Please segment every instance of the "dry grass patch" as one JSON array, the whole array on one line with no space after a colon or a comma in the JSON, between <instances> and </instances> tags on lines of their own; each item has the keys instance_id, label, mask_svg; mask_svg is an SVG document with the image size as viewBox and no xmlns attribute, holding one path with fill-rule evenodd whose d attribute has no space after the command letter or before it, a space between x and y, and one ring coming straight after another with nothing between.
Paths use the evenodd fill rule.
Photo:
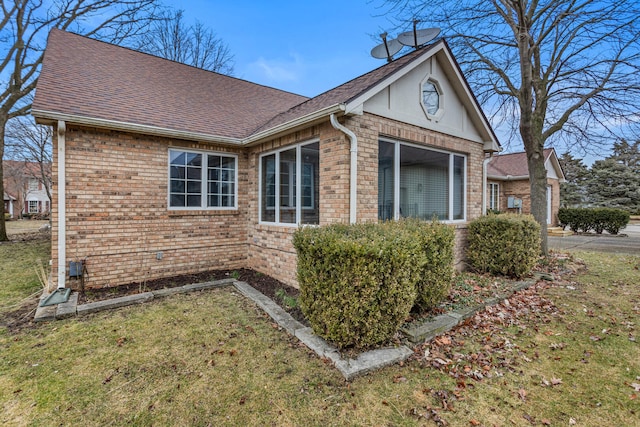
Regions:
<instances>
[{"instance_id":1,"label":"dry grass patch","mask_svg":"<svg viewBox=\"0 0 640 427\"><path fill-rule=\"evenodd\" d=\"M33 305L42 292L43 286L38 276L38 271L44 268L48 273L50 254L50 240L43 235L39 239L28 241L13 241L0 243L0 318L5 319L8 314L18 309L25 304Z\"/></svg>"},{"instance_id":2,"label":"dry grass patch","mask_svg":"<svg viewBox=\"0 0 640 427\"><path fill-rule=\"evenodd\" d=\"M230 287L169 298L81 318L43 324L12 334L0 334L0 424L15 425L314 425L331 426L390 425L397 426L436 425L464 426L475 425L577 425L581 426L640 425L637 392L632 384L640 383L640 352L636 338L640 308L638 257L582 253L589 270L569 280L539 284L478 315L456 329L416 349L413 359L346 383L333 368L273 324L272 320Z\"/></svg>"}]
</instances>

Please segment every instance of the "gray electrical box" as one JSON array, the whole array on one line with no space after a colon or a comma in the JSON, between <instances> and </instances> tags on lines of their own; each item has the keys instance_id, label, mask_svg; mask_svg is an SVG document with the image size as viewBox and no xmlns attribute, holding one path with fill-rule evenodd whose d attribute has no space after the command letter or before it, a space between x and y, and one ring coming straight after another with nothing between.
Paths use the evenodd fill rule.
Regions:
<instances>
[{"instance_id":1,"label":"gray electrical box","mask_svg":"<svg viewBox=\"0 0 640 427\"><path fill-rule=\"evenodd\" d=\"M517 198L513 196L509 196L508 199L507 204L507 208L514 209L518 209L522 207L522 199Z\"/></svg>"},{"instance_id":2,"label":"gray electrical box","mask_svg":"<svg viewBox=\"0 0 640 427\"><path fill-rule=\"evenodd\" d=\"M70 261L69 264L69 277L72 278L77 278L82 277L83 269L83 262L81 261Z\"/></svg>"}]
</instances>

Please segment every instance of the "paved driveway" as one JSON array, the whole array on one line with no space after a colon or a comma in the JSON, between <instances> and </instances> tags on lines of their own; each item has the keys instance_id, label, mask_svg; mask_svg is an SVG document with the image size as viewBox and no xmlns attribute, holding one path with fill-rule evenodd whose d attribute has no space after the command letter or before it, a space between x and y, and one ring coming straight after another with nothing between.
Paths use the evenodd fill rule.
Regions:
<instances>
[{"instance_id":1,"label":"paved driveway","mask_svg":"<svg viewBox=\"0 0 640 427\"><path fill-rule=\"evenodd\" d=\"M626 253L636 255L640 255L640 224L629 225L617 236L609 235L605 232L601 235L575 235L563 237L558 237L548 236L548 242L549 248L554 249L580 250L619 253Z\"/></svg>"}]
</instances>

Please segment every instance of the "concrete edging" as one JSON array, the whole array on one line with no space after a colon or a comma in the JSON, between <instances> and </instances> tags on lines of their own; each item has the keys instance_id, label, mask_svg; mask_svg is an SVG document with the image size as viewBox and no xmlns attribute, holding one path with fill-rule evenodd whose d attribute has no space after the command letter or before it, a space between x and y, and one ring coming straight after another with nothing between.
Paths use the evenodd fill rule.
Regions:
<instances>
[{"instance_id":1,"label":"concrete edging","mask_svg":"<svg viewBox=\"0 0 640 427\"><path fill-rule=\"evenodd\" d=\"M362 352L354 359L342 357L338 349L313 333L312 329L300 323L272 300L245 282L230 278L215 281L185 285L180 287L163 289L101 301L78 305L78 293L72 293L68 302L55 306L37 307L35 321L52 320L84 315L110 309L148 302L154 299L190 292L228 286L232 284L241 294L251 300L273 319L276 323L288 333L296 337L306 346L322 358L330 360L338 371L348 380L405 360L413 354L412 349L405 345ZM405 325L399 330L406 336L408 341L414 344L430 340L439 335L450 330L486 307L507 299L516 292L527 288L534 284L536 280L527 280L516 283L513 289L505 294L485 300L483 304L456 310L415 325ZM541 279L551 280L541 275Z\"/></svg>"}]
</instances>

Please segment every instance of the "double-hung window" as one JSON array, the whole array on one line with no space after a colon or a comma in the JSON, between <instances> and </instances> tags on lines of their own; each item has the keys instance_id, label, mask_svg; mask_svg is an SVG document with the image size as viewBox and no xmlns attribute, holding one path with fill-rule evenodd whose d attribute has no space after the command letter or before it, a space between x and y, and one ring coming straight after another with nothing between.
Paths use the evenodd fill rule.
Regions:
<instances>
[{"instance_id":1,"label":"double-hung window","mask_svg":"<svg viewBox=\"0 0 640 427\"><path fill-rule=\"evenodd\" d=\"M182 209L237 209L237 157L232 155L208 152L204 152L169 149L169 208L177 210Z\"/></svg>"},{"instance_id":2,"label":"double-hung window","mask_svg":"<svg viewBox=\"0 0 640 427\"><path fill-rule=\"evenodd\" d=\"M260 159L260 221L265 223L288 224L319 224L319 208L318 204L319 190L319 142L314 142L294 146L274 152L262 155Z\"/></svg>"},{"instance_id":3,"label":"double-hung window","mask_svg":"<svg viewBox=\"0 0 640 427\"><path fill-rule=\"evenodd\" d=\"M466 219L466 159L463 155L396 142L386 141L379 141L378 178L378 216L380 220L398 219L402 217L413 217L429 220L436 218L443 221L461 221Z\"/></svg>"},{"instance_id":4,"label":"double-hung window","mask_svg":"<svg viewBox=\"0 0 640 427\"><path fill-rule=\"evenodd\" d=\"M489 183L489 204L490 204L489 208L492 210L498 211L500 209L499 206L499 184L497 183Z\"/></svg>"}]
</instances>

